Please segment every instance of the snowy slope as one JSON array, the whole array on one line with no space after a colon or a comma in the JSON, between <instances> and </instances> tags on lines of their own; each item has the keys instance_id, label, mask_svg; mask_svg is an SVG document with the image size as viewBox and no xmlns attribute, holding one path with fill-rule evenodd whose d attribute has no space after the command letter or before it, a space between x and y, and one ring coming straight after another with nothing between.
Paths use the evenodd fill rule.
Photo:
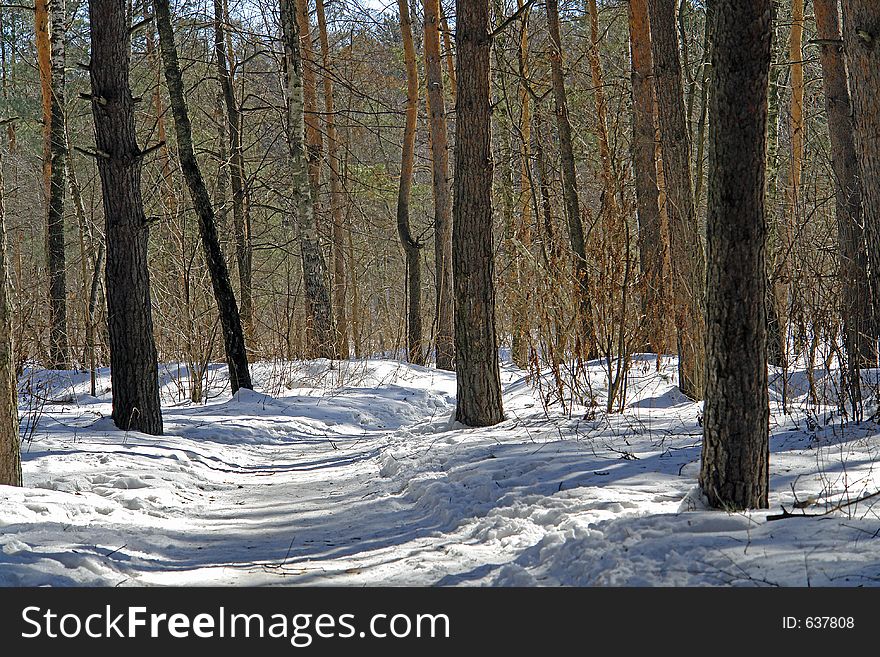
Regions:
<instances>
[{"instance_id":1,"label":"snowy slope","mask_svg":"<svg viewBox=\"0 0 880 657\"><path fill-rule=\"evenodd\" d=\"M265 363L253 366L258 392L242 391L230 398L224 367L210 371L211 399L203 404L188 403L180 383L186 370L167 366L163 372L165 436L116 431L109 418L109 375L101 371L98 399L88 396L88 375L66 372L28 372L22 381L25 489L0 487L0 585L611 585L775 585L858 586L880 582L880 526L873 498L822 517L767 522L767 515L811 499L804 511L814 514L880 489L874 464L880 445L876 424L844 425L831 406L815 405L801 371L788 381L794 401L789 415L778 409L779 377L772 384L771 511L733 514L705 510L695 490L699 466L700 406L681 397L674 385L674 359L655 372L653 356L633 365L625 413L607 415L594 408L545 409L522 372L508 365L503 372L507 421L489 429L470 429L453 423L455 381L448 373L386 361ZM603 373L598 365L591 374L602 409ZM834 373L815 381L832 398Z\"/></svg>"}]
</instances>

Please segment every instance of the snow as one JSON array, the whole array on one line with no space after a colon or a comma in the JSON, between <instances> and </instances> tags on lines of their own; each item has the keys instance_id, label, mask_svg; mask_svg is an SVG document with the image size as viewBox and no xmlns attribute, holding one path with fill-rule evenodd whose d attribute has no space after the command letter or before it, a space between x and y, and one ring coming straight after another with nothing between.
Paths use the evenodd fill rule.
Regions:
<instances>
[{"instance_id":1,"label":"snow","mask_svg":"<svg viewBox=\"0 0 880 657\"><path fill-rule=\"evenodd\" d=\"M593 586L871 586L880 581L880 523L874 498L820 516L767 521L781 509L817 514L878 490L880 479L874 466L880 447L880 431L874 422L846 423L836 411L836 372L815 373L818 405L804 370L789 373L790 413L780 409L781 374L771 371L771 510L736 513L707 510L698 491L701 405L685 399L675 387L676 360L648 355L634 359L624 413L604 414L604 371L598 363L588 371L598 407L545 408L525 373L506 363L502 371L506 420L495 427L476 429L454 423L455 383L453 374L384 360L255 364L252 373L257 389L230 395L224 366L210 367L208 402L195 404L186 400L186 368L170 364L161 371L165 436L118 431L110 420L109 371L99 370L98 397L90 397L87 373L27 370L20 382L25 488L0 487L0 586L368 585ZM866 388L876 387L877 371L866 371Z\"/></svg>"}]
</instances>

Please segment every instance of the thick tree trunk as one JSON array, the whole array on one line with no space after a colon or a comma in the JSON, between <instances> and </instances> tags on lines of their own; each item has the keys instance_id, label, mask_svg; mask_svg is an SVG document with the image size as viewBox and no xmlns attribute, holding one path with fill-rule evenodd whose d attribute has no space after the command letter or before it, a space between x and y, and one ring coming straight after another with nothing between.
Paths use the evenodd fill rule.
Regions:
<instances>
[{"instance_id":1,"label":"thick tree trunk","mask_svg":"<svg viewBox=\"0 0 880 657\"><path fill-rule=\"evenodd\" d=\"M558 0L547 0L546 6L551 50L551 74L561 161L563 190L570 244L573 255L576 280L575 295L578 318L578 334L575 342L580 345L579 353L588 358L594 357L596 353L596 335L592 312L592 299L584 233L580 207L573 149L573 141L567 105L567 99L564 81L562 49L559 23Z\"/></svg>"},{"instance_id":2,"label":"thick tree trunk","mask_svg":"<svg viewBox=\"0 0 880 657\"><path fill-rule=\"evenodd\" d=\"M710 109L710 150L707 233L708 274L707 301L707 357L704 429L700 484L712 507L730 510L768 507L769 417L765 304L765 244L766 236L765 193L767 107L771 33L769 0L715 0L716 24Z\"/></svg>"},{"instance_id":3,"label":"thick tree trunk","mask_svg":"<svg viewBox=\"0 0 880 657\"><path fill-rule=\"evenodd\" d=\"M239 311L225 259L221 250L215 222L214 209L193 149L192 131L171 20L169 0L154 0L154 6L164 70L174 122L181 168L188 187L198 219L199 231L220 319L231 386L233 395L240 388L252 388L244 337Z\"/></svg>"},{"instance_id":4,"label":"thick tree trunk","mask_svg":"<svg viewBox=\"0 0 880 657\"><path fill-rule=\"evenodd\" d=\"M440 0L423 0L424 13L425 68L432 161L432 173L434 208L435 273L436 363L439 369L454 371L454 350L452 252L452 205L449 182L449 165L448 136L440 45Z\"/></svg>"},{"instance_id":5,"label":"thick tree trunk","mask_svg":"<svg viewBox=\"0 0 880 657\"><path fill-rule=\"evenodd\" d=\"M631 144L639 230L639 253L642 278L642 310L645 342L648 349L659 354L671 351L671 325L670 275L668 269L668 232L661 219L656 163L655 124L656 119L649 21L646 0L629 0L630 43L632 64L631 75L633 102L632 140Z\"/></svg>"},{"instance_id":6,"label":"thick tree trunk","mask_svg":"<svg viewBox=\"0 0 880 657\"><path fill-rule=\"evenodd\" d=\"M49 277L50 334L49 347L49 366L56 369L66 369L69 365L69 351L67 329L66 296L66 270L64 224L64 211L66 187L66 153L67 149L65 119L65 41L66 9L65 0L51 0L49 4L50 80L49 124L48 135L49 143L47 225L46 239L47 251L47 269Z\"/></svg>"},{"instance_id":7,"label":"thick tree trunk","mask_svg":"<svg viewBox=\"0 0 880 657\"><path fill-rule=\"evenodd\" d=\"M280 0L280 15L285 58L285 76L287 112L286 129L291 171L291 212L299 239L307 312L313 327L313 342L309 350L319 357L334 358L336 350L336 338L329 292L326 283L326 268L315 224L312 190L309 174L308 158L305 148L305 121L303 83L303 60L301 54L301 42L294 4L294 0Z\"/></svg>"},{"instance_id":8,"label":"thick tree trunk","mask_svg":"<svg viewBox=\"0 0 880 657\"><path fill-rule=\"evenodd\" d=\"M336 127L331 59L324 6L324 0L316 0L317 18L321 47L323 67L323 85L326 116L325 120L328 151L331 214L332 218L333 294L332 292L333 310L336 326L339 357L348 358L350 354L346 296L347 296L345 247L347 239L347 228L344 216L344 199L339 152L339 139Z\"/></svg>"},{"instance_id":9,"label":"thick tree trunk","mask_svg":"<svg viewBox=\"0 0 880 657\"><path fill-rule=\"evenodd\" d=\"M844 46L852 96L852 112L862 195L862 215L866 238L869 269L869 287L875 306L869 333L873 344L880 333L876 304L880 298L880 138L880 32L880 5L874 0L843 0Z\"/></svg>"},{"instance_id":10,"label":"thick tree trunk","mask_svg":"<svg viewBox=\"0 0 880 657\"><path fill-rule=\"evenodd\" d=\"M229 176L232 193L233 222L240 293L240 314L246 335L253 336L252 247L250 219L247 195L242 139L242 126L241 115L235 94L233 74L227 52L225 29L228 19L221 0L214 0L215 55L217 59L218 72L226 114L229 149Z\"/></svg>"},{"instance_id":11,"label":"thick tree trunk","mask_svg":"<svg viewBox=\"0 0 880 657\"><path fill-rule=\"evenodd\" d=\"M401 170L396 214L398 234L406 257L407 319L407 349L409 362L422 365L426 361L422 342L421 291L421 269L420 250L423 246L412 236L409 214L409 205L412 183L415 147L415 138L418 104L418 75L411 23L408 5L408 0L398 0L407 79L407 97L406 114L401 163Z\"/></svg>"},{"instance_id":12,"label":"thick tree trunk","mask_svg":"<svg viewBox=\"0 0 880 657\"><path fill-rule=\"evenodd\" d=\"M668 215L673 296L679 358L679 387L684 394L693 399L702 399L705 356L704 291L705 259L699 227L694 206L690 170L689 137L686 120L678 42L675 21L675 0L648 0L654 71Z\"/></svg>"},{"instance_id":13,"label":"thick tree trunk","mask_svg":"<svg viewBox=\"0 0 880 657\"><path fill-rule=\"evenodd\" d=\"M867 275L868 271L864 231L862 227L861 190L853 131L852 112L843 51L837 0L814 0L814 9L820 43L820 60L822 65L826 111L831 147L832 166L834 171L840 259L841 309L845 352L847 356L847 393L858 420L861 396L860 369L876 362L876 348L870 334L871 318L871 302Z\"/></svg>"},{"instance_id":14,"label":"thick tree trunk","mask_svg":"<svg viewBox=\"0 0 880 657\"><path fill-rule=\"evenodd\" d=\"M490 66L489 9L488 0L456 0L456 68L458 91L456 100L457 136L456 142L453 217L453 259L455 298L454 320L457 385L456 420L470 426L488 426L503 421L503 414L495 323L495 306L492 209L492 168L490 130Z\"/></svg>"},{"instance_id":15,"label":"thick tree trunk","mask_svg":"<svg viewBox=\"0 0 880 657\"><path fill-rule=\"evenodd\" d=\"M122 430L134 430L156 435L163 433L159 394L157 358L151 313L150 280L147 260L148 230L141 193L142 154L136 141L135 104L129 85L130 53L129 21L124 5L116 0L90 0L91 46L92 59L90 68L92 111L95 127L98 171L101 181L105 221L107 309L114 423Z\"/></svg>"},{"instance_id":16,"label":"thick tree trunk","mask_svg":"<svg viewBox=\"0 0 880 657\"><path fill-rule=\"evenodd\" d=\"M7 241L5 219L3 167L3 147L0 145L0 485L15 486L22 486L22 473L18 417L17 384L13 340L11 290L7 257Z\"/></svg>"}]
</instances>

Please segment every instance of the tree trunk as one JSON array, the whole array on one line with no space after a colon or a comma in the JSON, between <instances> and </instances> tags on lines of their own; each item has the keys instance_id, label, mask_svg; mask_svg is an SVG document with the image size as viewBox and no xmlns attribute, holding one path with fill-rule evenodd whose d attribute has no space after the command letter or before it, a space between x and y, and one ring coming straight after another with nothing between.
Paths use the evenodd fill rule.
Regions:
<instances>
[{"instance_id":1,"label":"tree trunk","mask_svg":"<svg viewBox=\"0 0 880 657\"><path fill-rule=\"evenodd\" d=\"M631 144L639 230L639 253L642 278L642 309L646 347L651 351L659 354L671 352L670 303L668 261L668 235L661 218L655 152L655 105L649 21L646 0L629 0L630 41L632 64L631 75L633 102L632 140Z\"/></svg>"},{"instance_id":2,"label":"tree trunk","mask_svg":"<svg viewBox=\"0 0 880 657\"><path fill-rule=\"evenodd\" d=\"M456 70L458 89L456 101L457 133L455 148L455 165L453 217L453 261L455 296L454 320L457 385L456 420L470 426L488 426L503 421L503 414L495 323L495 306L492 209L492 169L490 127L490 103L489 66L491 43L489 36L489 0L456 0Z\"/></svg>"},{"instance_id":3,"label":"tree trunk","mask_svg":"<svg viewBox=\"0 0 880 657\"><path fill-rule=\"evenodd\" d=\"M0 485L22 486L22 473L18 416L17 383L13 343L11 290L7 257L7 242L5 220L3 168L3 147L0 145Z\"/></svg>"},{"instance_id":4,"label":"tree trunk","mask_svg":"<svg viewBox=\"0 0 880 657\"><path fill-rule=\"evenodd\" d=\"M439 0L423 0L424 13L425 68L432 161L432 172L434 207L435 272L436 299L435 303L436 331L436 364L439 369L454 371L454 351L452 255L452 223L449 169L448 137L442 67L441 62L439 21L440 7Z\"/></svg>"},{"instance_id":5,"label":"tree trunk","mask_svg":"<svg viewBox=\"0 0 880 657\"><path fill-rule=\"evenodd\" d=\"M452 40L452 32L450 30L442 1L439 5L440 21L440 25L446 56L447 71L450 85L450 90L453 103L455 103L457 95L456 62Z\"/></svg>"},{"instance_id":6,"label":"tree trunk","mask_svg":"<svg viewBox=\"0 0 880 657\"><path fill-rule=\"evenodd\" d=\"M880 142L877 138L880 133L880 5L874 0L843 0L843 10L844 46L850 83L855 141L862 190L862 218L866 236L870 294L875 304L880 298ZM880 327L875 306L869 333L872 343L876 343Z\"/></svg>"},{"instance_id":7,"label":"tree trunk","mask_svg":"<svg viewBox=\"0 0 880 657\"><path fill-rule=\"evenodd\" d=\"M550 56L553 95L556 107L556 118L562 169L562 180L570 244L573 254L576 283L574 291L578 316L578 334L575 342L580 345L578 352L588 358L596 355L596 336L592 313L592 302L585 239L578 195L572 135L568 111L562 64L562 49L559 23L558 0L547 0L546 6L551 50Z\"/></svg>"},{"instance_id":8,"label":"tree trunk","mask_svg":"<svg viewBox=\"0 0 880 657\"><path fill-rule=\"evenodd\" d=\"M286 129L291 171L291 210L299 239L307 312L314 330L314 342L310 348L318 357L333 358L336 350L336 338L329 292L326 285L326 268L315 224L311 182L309 176L308 158L305 149L305 122L303 80L303 60L301 54L301 42L294 4L294 0L280 0L280 14L285 56L285 76L287 111Z\"/></svg>"},{"instance_id":9,"label":"tree trunk","mask_svg":"<svg viewBox=\"0 0 880 657\"><path fill-rule=\"evenodd\" d=\"M171 20L169 0L154 0L154 7L159 35L159 43L174 121L181 168L188 187L198 219L199 232L220 318L232 393L236 393L239 388L252 388L241 320L225 259L220 246L212 203L198 164L192 144L192 131Z\"/></svg>"},{"instance_id":10,"label":"tree trunk","mask_svg":"<svg viewBox=\"0 0 880 657\"><path fill-rule=\"evenodd\" d=\"M232 62L228 59L224 24L228 24L228 17L223 7L223 0L214 0L215 55L217 59L218 72L226 113L229 149L229 176L232 193L233 222L240 293L240 314L246 335L253 336L252 247L250 219L244 170L244 163L242 139L242 118L235 95L233 74L230 68Z\"/></svg>"},{"instance_id":11,"label":"tree trunk","mask_svg":"<svg viewBox=\"0 0 880 657\"><path fill-rule=\"evenodd\" d=\"M705 257L693 200L690 169L689 138L685 113L678 42L675 21L675 0L648 0L652 50L666 194L669 229L673 299L679 358L679 387L684 394L695 400L702 399L705 357L704 348L705 324L704 315Z\"/></svg>"},{"instance_id":12,"label":"tree trunk","mask_svg":"<svg viewBox=\"0 0 880 657\"><path fill-rule=\"evenodd\" d=\"M340 358L348 358L350 354L346 299L347 294L345 246L346 242L346 225L344 215L344 199L339 152L339 141L336 125L332 76L332 70L324 4L324 0L316 0L317 18L321 45L323 68L323 85L326 116L325 120L328 151L331 214L332 220L333 291L332 296L338 343L337 350Z\"/></svg>"},{"instance_id":13,"label":"tree trunk","mask_svg":"<svg viewBox=\"0 0 880 657\"><path fill-rule=\"evenodd\" d=\"M317 214L316 210L320 202L320 185L322 142L322 137L317 110L316 60L312 45L311 26L309 16L309 0L295 0L296 10L296 18L299 30L301 59L302 59L302 84L304 103L304 116L309 175L312 188L313 217L317 222Z\"/></svg>"},{"instance_id":14,"label":"tree trunk","mask_svg":"<svg viewBox=\"0 0 880 657\"><path fill-rule=\"evenodd\" d=\"M716 23L710 110L710 151L707 232L708 275L707 298L707 369L703 443L700 484L711 505L728 511L768 507L769 433L769 413L765 303L765 245L766 233L765 200L766 142L771 31L770 0L715 0Z\"/></svg>"},{"instance_id":15,"label":"tree trunk","mask_svg":"<svg viewBox=\"0 0 880 657\"><path fill-rule=\"evenodd\" d=\"M141 173L143 156L136 142L135 103L129 86L130 52L129 20L124 5L116 0L90 0L91 54L90 78L97 153L97 166L101 182L105 221L107 309L114 423L122 430L135 430L154 435L162 434L162 420L159 395L157 357L153 334L148 263L148 227L141 194Z\"/></svg>"},{"instance_id":16,"label":"tree trunk","mask_svg":"<svg viewBox=\"0 0 880 657\"><path fill-rule=\"evenodd\" d=\"M406 263L407 313L407 349L409 362L421 365L426 361L422 343L421 292L421 269L420 250L422 246L412 234L410 225L409 206L412 183L415 148L415 138L418 104L418 75L411 23L408 5L408 0L398 0L407 79L407 95L406 116L401 163L401 170L396 214L398 234L405 254Z\"/></svg>"},{"instance_id":17,"label":"tree trunk","mask_svg":"<svg viewBox=\"0 0 880 657\"><path fill-rule=\"evenodd\" d=\"M852 112L843 51L837 0L814 0L814 9L820 43L820 60L822 65L826 111L831 147L832 166L834 171L840 259L841 311L847 366L846 388L856 419L860 419L861 384L860 369L876 362L876 349L870 334L871 314L864 232L862 226L861 191L853 131Z\"/></svg>"}]
</instances>

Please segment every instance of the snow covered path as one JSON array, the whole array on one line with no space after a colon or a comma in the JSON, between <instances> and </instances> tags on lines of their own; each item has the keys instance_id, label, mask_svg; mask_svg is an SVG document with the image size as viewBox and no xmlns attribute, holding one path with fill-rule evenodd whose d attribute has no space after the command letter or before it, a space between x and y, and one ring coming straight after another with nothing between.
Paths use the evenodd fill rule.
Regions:
<instances>
[{"instance_id":1,"label":"snow covered path","mask_svg":"<svg viewBox=\"0 0 880 657\"><path fill-rule=\"evenodd\" d=\"M364 361L328 371L326 363L254 366L258 392L244 391L230 399L221 367L212 372L213 401L197 405L180 401L179 372L165 374L165 436L117 432L109 419L109 396L89 397L85 375L66 373L31 377L22 412L27 428L24 489L0 488L0 585L591 585L873 585L880 581L879 509L866 502L829 517L766 523L766 513L732 514L705 511L694 493L699 461L700 407L682 398L672 384L673 362L657 374L648 358L633 369L627 411L613 416L582 408L571 414L545 411L520 370L504 370L506 422L487 430L452 425L455 384L450 374L386 361ZM813 510L878 489L873 463L880 446L875 424L845 427L812 421L816 409L774 419L771 507L815 497ZM602 393L602 371L595 367L595 392Z\"/></svg>"}]
</instances>

